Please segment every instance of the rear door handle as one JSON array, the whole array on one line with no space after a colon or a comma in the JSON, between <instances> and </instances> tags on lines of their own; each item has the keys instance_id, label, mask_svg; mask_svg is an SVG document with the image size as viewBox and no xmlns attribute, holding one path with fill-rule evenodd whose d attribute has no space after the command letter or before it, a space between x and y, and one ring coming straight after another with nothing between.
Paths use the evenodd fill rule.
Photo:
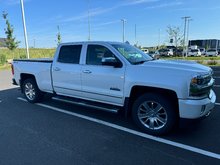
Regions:
<instances>
[{"instance_id":1,"label":"rear door handle","mask_svg":"<svg viewBox=\"0 0 220 165\"><path fill-rule=\"evenodd\" d=\"M56 68L55 66L54 71L60 71L61 69L57 67Z\"/></svg>"},{"instance_id":2,"label":"rear door handle","mask_svg":"<svg viewBox=\"0 0 220 165\"><path fill-rule=\"evenodd\" d=\"M83 73L89 74L93 73L89 70L84 70Z\"/></svg>"}]
</instances>

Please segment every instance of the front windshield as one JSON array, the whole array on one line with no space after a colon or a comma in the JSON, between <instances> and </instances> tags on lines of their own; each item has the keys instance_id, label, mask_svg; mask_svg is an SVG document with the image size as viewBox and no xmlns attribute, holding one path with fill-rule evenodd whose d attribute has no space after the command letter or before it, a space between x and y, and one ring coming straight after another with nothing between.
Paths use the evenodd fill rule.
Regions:
<instances>
[{"instance_id":1,"label":"front windshield","mask_svg":"<svg viewBox=\"0 0 220 165\"><path fill-rule=\"evenodd\" d=\"M198 50L191 50L191 52L198 52Z\"/></svg>"},{"instance_id":2,"label":"front windshield","mask_svg":"<svg viewBox=\"0 0 220 165\"><path fill-rule=\"evenodd\" d=\"M149 55L134 47L128 44L112 44L113 47L123 56L132 64L137 64L142 63L146 61L152 60L152 59Z\"/></svg>"}]
</instances>

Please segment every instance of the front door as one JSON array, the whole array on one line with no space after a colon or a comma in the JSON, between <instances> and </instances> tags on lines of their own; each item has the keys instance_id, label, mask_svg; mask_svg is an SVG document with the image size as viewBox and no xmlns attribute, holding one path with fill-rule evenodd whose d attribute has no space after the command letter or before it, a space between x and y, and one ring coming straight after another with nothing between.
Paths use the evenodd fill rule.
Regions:
<instances>
[{"instance_id":1,"label":"front door","mask_svg":"<svg viewBox=\"0 0 220 165\"><path fill-rule=\"evenodd\" d=\"M117 68L113 66L103 65L102 62L103 58L109 58L113 59L118 60L114 54L106 47L101 45L97 45L91 44L87 46L86 60L86 64L82 66L82 91L83 97L84 97L90 100L107 103L118 105L123 105L124 80L125 67L122 65L121 67L117 67Z\"/></svg>"}]
</instances>

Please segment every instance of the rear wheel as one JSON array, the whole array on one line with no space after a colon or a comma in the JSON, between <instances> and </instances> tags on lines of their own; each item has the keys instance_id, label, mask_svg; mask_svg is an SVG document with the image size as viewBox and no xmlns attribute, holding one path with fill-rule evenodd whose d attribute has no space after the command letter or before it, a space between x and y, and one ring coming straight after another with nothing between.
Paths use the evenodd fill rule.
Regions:
<instances>
[{"instance_id":1,"label":"rear wheel","mask_svg":"<svg viewBox=\"0 0 220 165\"><path fill-rule=\"evenodd\" d=\"M30 79L26 79L23 83L22 85L22 89L24 93L25 97L26 98L28 102L33 103L40 102L38 101L42 100L43 96L43 94L39 89L37 85L35 80L31 78Z\"/></svg>"},{"instance_id":2,"label":"rear wheel","mask_svg":"<svg viewBox=\"0 0 220 165\"><path fill-rule=\"evenodd\" d=\"M161 135L167 133L173 129L177 121L177 114L175 108L168 99L167 99L163 96L159 94L151 93L147 93L137 98L133 105L132 110L132 116L134 121L141 129L147 133L154 135Z\"/></svg>"}]
</instances>

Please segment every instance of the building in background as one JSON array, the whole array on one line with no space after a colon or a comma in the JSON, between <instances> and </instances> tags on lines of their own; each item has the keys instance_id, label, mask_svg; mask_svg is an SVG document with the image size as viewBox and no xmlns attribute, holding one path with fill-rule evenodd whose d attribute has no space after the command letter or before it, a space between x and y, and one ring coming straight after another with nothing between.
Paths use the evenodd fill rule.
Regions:
<instances>
[{"instance_id":1,"label":"building in background","mask_svg":"<svg viewBox=\"0 0 220 165\"><path fill-rule=\"evenodd\" d=\"M190 47L194 45L196 45L201 48L212 49L220 49L220 40L216 39L206 39L204 40L189 40L188 46Z\"/></svg>"},{"instance_id":2,"label":"building in background","mask_svg":"<svg viewBox=\"0 0 220 165\"><path fill-rule=\"evenodd\" d=\"M0 38L0 48L2 48L6 47L6 38Z\"/></svg>"}]
</instances>

